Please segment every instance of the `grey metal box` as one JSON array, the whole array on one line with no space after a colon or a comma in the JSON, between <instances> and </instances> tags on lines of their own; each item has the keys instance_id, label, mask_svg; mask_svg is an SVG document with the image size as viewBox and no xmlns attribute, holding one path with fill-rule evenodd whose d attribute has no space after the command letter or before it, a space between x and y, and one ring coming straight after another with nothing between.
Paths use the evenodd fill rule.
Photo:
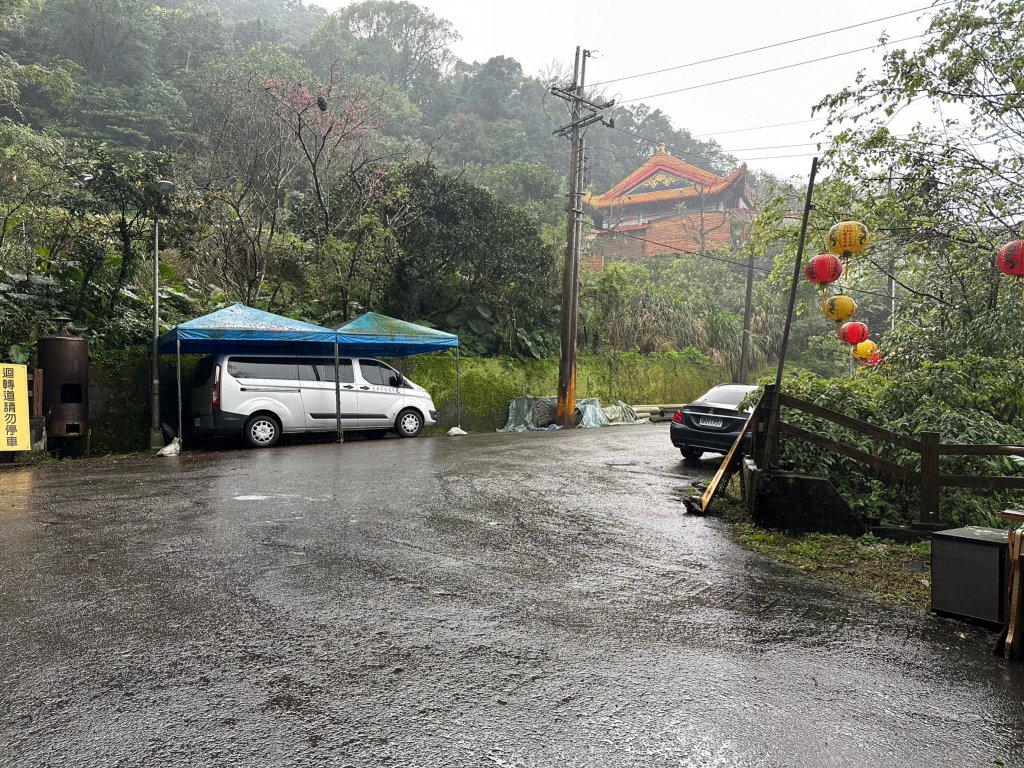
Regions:
<instances>
[{"instance_id":1,"label":"grey metal box","mask_svg":"<svg viewBox=\"0 0 1024 768\"><path fill-rule=\"evenodd\" d=\"M1005 619L1005 585L1008 568L1008 534L1006 530L972 526L936 532L932 535L931 569L932 573L932 609L937 612L994 624L1002 624Z\"/></svg>"}]
</instances>

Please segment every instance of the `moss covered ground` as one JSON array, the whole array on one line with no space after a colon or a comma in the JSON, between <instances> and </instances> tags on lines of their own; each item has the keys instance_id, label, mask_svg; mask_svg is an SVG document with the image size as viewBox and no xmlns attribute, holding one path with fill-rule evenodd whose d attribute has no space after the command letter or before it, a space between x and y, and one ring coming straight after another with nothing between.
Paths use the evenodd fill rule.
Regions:
<instances>
[{"instance_id":1,"label":"moss covered ground","mask_svg":"<svg viewBox=\"0 0 1024 768\"><path fill-rule=\"evenodd\" d=\"M811 533L800 535L758 528L750 519L745 506L739 499L739 481L734 477L727 495L716 500L714 512L730 523L730 534L735 541L746 548L776 560L796 567L816 577L845 584L868 592L881 599L912 606L923 611L930 610L931 591L930 572L931 541L910 544L899 543L869 534L856 537Z\"/></svg>"}]
</instances>

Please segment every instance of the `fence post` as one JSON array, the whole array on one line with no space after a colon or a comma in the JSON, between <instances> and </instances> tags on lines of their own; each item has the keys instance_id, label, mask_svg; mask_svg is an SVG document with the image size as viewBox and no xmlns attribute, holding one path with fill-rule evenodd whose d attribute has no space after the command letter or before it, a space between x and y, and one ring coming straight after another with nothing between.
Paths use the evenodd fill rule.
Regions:
<instances>
[{"instance_id":1,"label":"fence post","mask_svg":"<svg viewBox=\"0 0 1024 768\"><path fill-rule=\"evenodd\" d=\"M919 437L921 444L921 478L920 497L921 501L920 518L921 523L933 523L938 520L939 512L939 453L940 435L936 432L920 432Z\"/></svg>"},{"instance_id":2,"label":"fence post","mask_svg":"<svg viewBox=\"0 0 1024 768\"><path fill-rule=\"evenodd\" d=\"M769 445L769 429L772 422L772 414L777 406L776 399L776 388L774 384L765 384L762 399L762 405L758 410L758 416L753 426L752 443L752 453L756 466L762 469L767 467L766 463L771 457L772 446Z\"/></svg>"},{"instance_id":3,"label":"fence post","mask_svg":"<svg viewBox=\"0 0 1024 768\"><path fill-rule=\"evenodd\" d=\"M31 386L30 397L30 417L43 417L43 393L44 373L42 369L35 369L29 376Z\"/></svg>"}]
</instances>

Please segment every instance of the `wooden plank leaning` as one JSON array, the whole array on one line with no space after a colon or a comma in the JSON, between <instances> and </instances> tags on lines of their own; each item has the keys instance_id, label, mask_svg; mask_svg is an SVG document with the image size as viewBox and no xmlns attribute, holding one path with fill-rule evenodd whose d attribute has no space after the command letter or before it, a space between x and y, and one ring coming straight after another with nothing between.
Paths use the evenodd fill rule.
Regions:
<instances>
[{"instance_id":1,"label":"wooden plank leaning","mask_svg":"<svg viewBox=\"0 0 1024 768\"><path fill-rule=\"evenodd\" d=\"M1022 554L1024 554L1024 525L1009 532L1009 568L1006 586L1006 621L995 648L995 653L1007 659L1024 659L1024 595L1022 595L1022 582L1024 575L1022 568ZM1004 510L998 517L1024 524L1024 510Z\"/></svg>"},{"instance_id":2,"label":"wooden plank leaning","mask_svg":"<svg viewBox=\"0 0 1024 768\"><path fill-rule=\"evenodd\" d=\"M761 403L765 400L762 398L754 408L723 461L711 482L703 494L700 501L700 508L703 513L707 514L714 499L727 484L729 479L739 469L742 456L742 445L745 436L751 429L756 420Z\"/></svg>"}]
</instances>

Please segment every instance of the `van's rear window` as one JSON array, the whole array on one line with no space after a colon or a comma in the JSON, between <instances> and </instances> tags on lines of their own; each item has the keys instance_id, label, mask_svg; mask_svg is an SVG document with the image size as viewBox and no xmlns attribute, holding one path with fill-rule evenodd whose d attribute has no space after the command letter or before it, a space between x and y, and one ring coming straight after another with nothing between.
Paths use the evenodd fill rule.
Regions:
<instances>
[{"instance_id":1,"label":"van's rear window","mask_svg":"<svg viewBox=\"0 0 1024 768\"><path fill-rule=\"evenodd\" d=\"M299 380L295 359L283 359L252 357L234 357L229 359L227 367L229 373L233 378L251 379Z\"/></svg>"},{"instance_id":2,"label":"van's rear window","mask_svg":"<svg viewBox=\"0 0 1024 768\"><path fill-rule=\"evenodd\" d=\"M195 386L201 386L209 383L212 377L214 366L214 359L209 356L200 359L195 368L193 374L193 379Z\"/></svg>"}]
</instances>

